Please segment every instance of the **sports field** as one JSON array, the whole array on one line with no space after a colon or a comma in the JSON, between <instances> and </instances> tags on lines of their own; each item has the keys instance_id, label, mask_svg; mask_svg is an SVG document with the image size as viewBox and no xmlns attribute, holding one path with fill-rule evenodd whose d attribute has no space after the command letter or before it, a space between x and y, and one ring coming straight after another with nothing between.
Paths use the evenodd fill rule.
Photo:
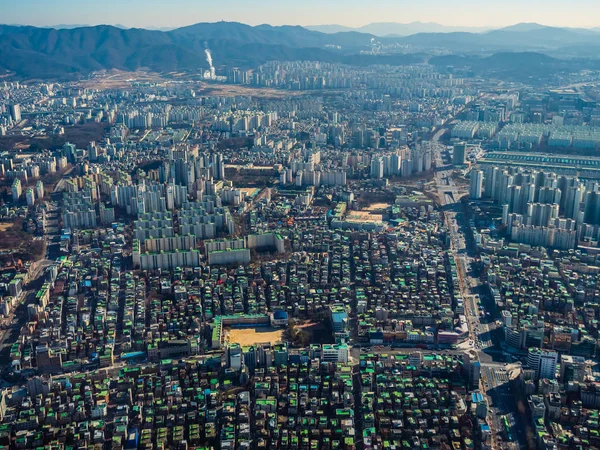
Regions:
<instances>
[{"instance_id":1,"label":"sports field","mask_svg":"<svg viewBox=\"0 0 600 450\"><path fill-rule=\"evenodd\" d=\"M243 346L247 346L259 343L264 343L268 342L272 344L276 343L282 340L284 329L278 329L270 327L257 327L255 328L242 328L226 329L225 332L226 336L225 340L231 343L237 343Z\"/></svg>"}]
</instances>

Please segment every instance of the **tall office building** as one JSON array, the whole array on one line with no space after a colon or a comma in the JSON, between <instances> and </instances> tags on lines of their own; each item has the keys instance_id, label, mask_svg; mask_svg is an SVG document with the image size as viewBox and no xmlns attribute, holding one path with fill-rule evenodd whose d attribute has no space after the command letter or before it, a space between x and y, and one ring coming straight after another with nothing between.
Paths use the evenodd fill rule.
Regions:
<instances>
[{"instance_id":1,"label":"tall office building","mask_svg":"<svg viewBox=\"0 0 600 450\"><path fill-rule=\"evenodd\" d=\"M559 204L553 204L529 203L527 206L527 216L529 216L530 225L546 227L549 225L551 220L557 218L559 215Z\"/></svg>"},{"instance_id":2,"label":"tall office building","mask_svg":"<svg viewBox=\"0 0 600 450\"><path fill-rule=\"evenodd\" d=\"M545 378L548 379L555 379L558 360L558 353L555 351L547 350L543 350L539 348L529 348L527 361L528 361L529 368L535 371L537 379Z\"/></svg>"},{"instance_id":3,"label":"tall office building","mask_svg":"<svg viewBox=\"0 0 600 450\"><path fill-rule=\"evenodd\" d=\"M581 203L585 195L586 191L585 186L581 185L576 186L572 186L567 188L566 194L565 209L564 213L565 217L573 219L577 219L580 208Z\"/></svg>"},{"instance_id":4,"label":"tall office building","mask_svg":"<svg viewBox=\"0 0 600 450\"><path fill-rule=\"evenodd\" d=\"M470 189L470 197L474 199L479 199L482 197L483 185L483 171L479 170L475 170L471 172Z\"/></svg>"},{"instance_id":5,"label":"tall office building","mask_svg":"<svg viewBox=\"0 0 600 450\"><path fill-rule=\"evenodd\" d=\"M33 206L35 202L35 192L33 188L28 188L26 191L26 198L27 206Z\"/></svg>"},{"instance_id":6,"label":"tall office building","mask_svg":"<svg viewBox=\"0 0 600 450\"><path fill-rule=\"evenodd\" d=\"M461 165L465 164L466 158L466 144L464 143L459 143L454 145L453 162L454 165Z\"/></svg>"},{"instance_id":7,"label":"tall office building","mask_svg":"<svg viewBox=\"0 0 600 450\"><path fill-rule=\"evenodd\" d=\"M22 185L20 179L15 179L12 186L12 197L14 202L18 201L22 194Z\"/></svg>"},{"instance_id":8,"label":"tall office building","mask_svg":"<svg viewBox=\"0 0 600 450\"><path fill-rule=\"evenodd\" d=\"M498 176L499 176L500 171L499 167L487 166L485 168L485 174L484 179L485 183L484 186L484 190L485 196L489 198L493 198Z\"/></svg>"},{"instance_id":9,"label":"tall office building","mask_svg":"<svg viewBox=\"0 0 600 450\"><path fill-rule=\"evenodd\" d=\"M20 122L21 120L21 109L19 104L11 104L9 108L10 115L14 122Z\"/></svg>"},{"instance_id":10,"label":"tall office building","mask_svg":"<svg viewBox=\"0 0 600 450\"><path fill-rule=\"evenodd\" d=\"M221 153L212 155L213 177L218 180L225 180L225 167L223 157Z\"/></svg>"},{"instance_id":11,"label":"tall office building","mask_svg":"<svg viewBox=\"0 0 600 450\"><path fill-rule=\"evenodd\" d=\"M595 190L593 191L588 191L585 195L584 202L585 206L585 210L584 219L586 223L593 224L600 224L600 192Z\"/></svg>"},{"instance_id":12,"label":"tall office building","mask_svg":"<svg viewBox=\"0 0 600 450\"><path fill-rule=\"evenodd\" d=\"M553 187L541 187L538 194L538 202L545 204L552 204L556 203L560 204L561 195L562 195L560 189Z\"/></svg>"},{"instance_id":13,"label":"tall office building","mask_svg":"<svg viewBox=\"0 0 600 450\"><path fill-rule=\"evenodd\" d=\"M175 207L175 188L173 184L170 184L166 186L166 206L168 210L172 211Z\"/></svg>"},{"instance_id":14,"label":"tall office building","mask_svg":"<svg viewBox=\"0 0 600 450\"><path fill-rule=\"evenodd\" d=\"M522 193L521 192L521 186L515 185L511 185L508 189L507 200L509 207L511 211L515 211L518 206L519 205Z\"/></svg>"},{"instance_id":15,"label":"tall office building","mask_svg":"<svg viewBox=\"0 0 600 450\"><path fill-rule=\"evenodd\" d=\"M500 203L508 203L509 192L509 188L513 183L513 176L507 171L503 171L498 177L494 193L491 197Z\"/></svg>"},{"instance_id":16,"label":"tall office building","mask_svg":"<svg viewBox=\"0 0 600 450\"><path fill-rule=\"evenodd\" d=\"M374 178L379 178L377 179L383 178L384 174L384 163L382 158L377 157L372 159L371 164L371 177Z\"/></svg>"},{"instance_id":17,"label":"tall office building","mask_svg":"<svg viewBox=\"0 0 600 450\"><path fill-rule=\"evenodd\" d=\"M521 185L521 192L520 199L519 203L513 211L514 212L521 214L525 213L527 210L527 205L534 202L535 194L535 184L530 182Z\"/></svg>"},{"instance_id":18,"label":"tall office building","mask_svg":"<svg viewBox=\"0 0 600 450\"><path fill-rule=\"evenodd\" d=\"M42 198L44 197L44 186L42 181L40 180L38 180L36 184L36 193L37 197L41 199Z\"/></svg>"}]
</instances>

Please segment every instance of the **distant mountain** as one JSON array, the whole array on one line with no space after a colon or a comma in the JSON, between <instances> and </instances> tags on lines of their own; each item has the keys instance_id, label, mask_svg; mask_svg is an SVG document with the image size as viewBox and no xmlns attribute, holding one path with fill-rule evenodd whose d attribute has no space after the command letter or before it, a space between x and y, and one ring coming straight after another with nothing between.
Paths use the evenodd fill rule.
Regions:
<instances>
[{"instance_id":1,"label":"distant mountain","mask_svg":"<svg viewBox=\"0 0 600 450\"><path fill-rule=\"evenodd\" d=\"M311 26L305 28L325 33L333 33L343 31L354 31L362 33L366 33L381 37L388 36L406 36L419 33L444 33L461 31L478 32L489 30L491 27L469 27L447 26L435 23L412 22L408 23L384 22L380 23L372 23L356 28L351 28L339 25L333 25Z\"/></svg>"},{"instance_id":2,"label":"distant mountain","mask_svg":"<svg viewBox=\"0 0 600 450\"><path fill-rule=\"evenodd\" d=\"M480 33L457 32L447 33L420 33L395 39L389 37L381 38L383 42L398 42L424 49L443 48L453 52L472 52L527 51L554 52L558 54L566 54L563 50L572 49L565 55L578 56L577 48L583 48L587 45L597 47L600 43L600 33L587 29L550 27L537 24L516 24L518 25Z\"/></svg>"},{"instance_id":3,"label":"distant mountain","mask_svg":"<svg viewBox=\"0 0 600 450\"><path fill-rule=\"evenodd\" d=\"M460 27L441 25L438 23L413 22L409 23L384 22L372 23L356 28L352 28L341 25L319 25L304 27L310 30L317 31L324 33L338 33L344 31L355 31L359 33L366 33L381 37L386 36L408 36L419 33L449 33L457 31L469 31L475 33L488 30L491 27Z\"/></svg>"},{"instance_id":4,"label":"distant mountain","mask_svg":"<svg viewBox=\"0 0 600 450\"><path fill-rule=\"evenodd\" d=\"M95 25L85 24L58 24L56 25L43 26L40 28L65 29L72 29L79 28L92 27ZM178 27L161 27L147 26L141 28L150 31L170 31ZM128 29L133 28L120 24L114 24L113 27L121 29ZM24 25L10 25L13 26L26 26Z\"/></svg>"},{"instance_id":5,"label":"distant mountain","mask_svg":"<svg viewBox=\"0 0 600 450\"><path fill-rule=\"evenodd\" d=\"M450 55L431 58L428 63L436 66L442 70L446 68L469 70L480 75L491 76L501 79L520 81L542 81L560 72L574 72L585 68L600 69L600 60L578 59L558 59L543 54L531 52L512 53L497 53L487 57Z\"/></svg>"},{"instance_id":6,"label":"distant mountain","mask_svg":"<svg viewBox=\"0 0 600 450\"><path fill-rule=\"evenodd\" d=\"M522 52L520 53L497 53L487 57L456 55L450 55L430 58L430 63L437 66L443 65L464 68L471 68L477 70L495 70L505 67L513 67L519 65L534 65L538 67L547 67L552 65L565 63L565 61L554 58L547 55L531 52Z\"/></svg>"},{"instance_id":7,"label":"distant mountain","mask_svg":"<svg viewBox=\"0 0 600 450\"><path fill-rule=\"evenodd\" d=\"M23 78L74 78L94 71L106 69L136 70L142 68L163 72L179 70L198 70L208 68L204 53L207 46L211 49L216 68L227 66L252 67L271 60L311 60L360 64L369 64L387 62L395 64L409 64L422 62L424 57L416 55L360 55L361 50L369 49L372 36L353 32L330 34L319 33L295 26L274 27L267 25L253 27L239 23L220 22L198 24L166 32L137 29L121 29L111 26L99 26L70 29L57 29L28 27L0 26L0 70L10 71Z\"/></svg>"},{"instance_id":8,"label":"distant mountain","mask_svg":"<svg viewBox=\"0 0 600 450\"><path fill-rule=\"evenodd\" d=\"M252 26L234 22L218 22L214 23L201 23L173 30L169 34L180 37L188 37L201 40L218 40L238 41L246 43L256 43L274 45L283 45L296 48L313 47L322 47L330 45L339 45L352 48L357 47L365 47L370 45L370 41L373 36L354 32L344 32L328 34L312 31L300 26L273 26L265 24L256 26Z\"/></svg>"},{"instance_id":9,"label":"distant mountain","mask_svg":"<svg viewBox=\"0 0 600 450\"><path fill-rule=\"evenodd\" d=\"M330 34L342 32L355 31L357 30L353 28L341 25L331 24L327 24L325 25L305 26L306 29L323 33Z\"/></svg>"},{"instance_id":10,"label":"distant mountain","mask_svg":"<svg viewBox=\"0 0 600 450\"><path fill-rule=\"evenodd\" d=\"M89 27L91 25L87 24L59 24L55 25L51 25L45 26L43 28L64 29L69 29L85 27ZM21 25L16 25L19 26Z\"/></svg>"},{"instance_id":11,"label":"distant mountain","mask_svg":"<svg viewBox=\"0 0 600 450\"><path fill-rule=\"evenodd\" d=\"M508 65L505 71L498 65L496 73L511 77L514 60L523 64L523 73L533 73L545 64L553 70L577 70L585 66L586 62L580 61L571 66L562 60L544 62L543 57L511 56L512 52L542 52L560 56L597 58L600 53L600 33L570 29L539 26L520 26L481 33L459 32L437 33L419 33L406 36L376 37L384 50L381 54L371 55L373 34L350 31L323 33L296 26L248 25L232 22L197 24L168 31L129 28L125 29L105 25L63 29L0 25L0 73L10 72L21 78L58 79L76 78L99 70L118 69L131 71L143 68L159 72L187 70L198 71L207 69L205 49L210 47L215 65L219 71L232 67L251 68L271 60L292 61L310 60L358 65L382 64L397 65L421 63L431 54L443 49L447 52L465 55L460 57L452 56L454 63L477 70L485 70L483 65L499 61ZM412 47L410 54L385 54L385 48L397 49L397 43ZM489 61L472 55L495 56ZM433 59L436 64L446 65L445 60ZM589 67L595 67L593 60Z\"/></svg>"},{"instance_id":12,"label":"distant mountain","mask_svg":"<svg viewBox=\"0 0 600 450\"><path fill-rule=\"evenodd\" d=\"M524 32L538 32L545 29L560 30L567 30L571 32L588 35L600 32L600 28L583 28L561 27L550 26L544 25L537 23L519 23L517 24L501 28L493 31L501 31Z\"/></svg>"},{"instance_id":13,"label":"distant mountain","mask_svg":"<svg viewBox=\"0 0 600 450\"><path fill-rule=\"evenodd\" d=\"M600 43L600 34L584 29L561 28L541 26L540 27L527 30L511 29L507 30L503 29L496 30L485 33L485 39L514 46L545 48L557 48L565 46L586 43Z\"/></svg>"},{"instance_id":14,"label":"distant mountain","mask_svg":"<svg viewBox=\"0 0 600 450\"><path fill-rule=\"evenodd\" d=\"M547 28L547 26L532 22L528 23L520 23L504 27L497 29L499 31L506 31L527 32L537 30L544 28Z\"/></svg>"},{"instance_id":15,"label":"distant mountain","mask_svg":"<svg viewBox=\"0 0 600 450\"><path fill-rule=\"evenodd\" d=\"M154 31L161 31L165 32L167 31L171 31L177 28L178 27L161 27L147 26L142 28L147 30Z\"/></svg>"},{"instance_id":16,"label":"distant mountain","mask_svg":"<svg viewBox=\"0 0 600 450\"><path fill-rule=\"evenodd\" d=\"M42 25L38 27L40 28L63 29L71 29L76 28L89 27L93 25L87 24L57 24L55 25ZM18 24L13 24L0 24L0 26L21 27L30 27L30 25ZM114 26L118 27L120 26L116 25Z\"/></svg>"},{"instance_id":17,"label":"distant mountain","mask_svg":"<svg viewBox=\"0 0 600 450\"><path fill-rule=\"evenodd\" d=\"M61 29L72 29L79 28L92 27L95 25L85 24L58 24L54 25L49 25L41 26L40 28ZM130 28L120 24L114 24L110 26L114 26L115 28L124 29L128 29ZM10 25L13 26L27 26L25 25Z\"/></svg>"},{"instance_id":18,"label":"distant mountain","mask_svg":"<svg viewBox=\"0 0 600 450\"><path fill-rule=\"evenodd\" d=\"M373 34L379 36L407 36L412 34L432 32L438 33L461 32L471 32L475 33L487 30L490 28L480 27L469 27L447 26L434 23L413 22L408 24L396 23L374 23L363 26L356 30L360 32Z\"/></svg>"},{"instance_id":19,"label":"distant mountain","mask_svg":"<svg viewBox=\"0 0 600 450\"><path fill-rule=\"evenodd\" d=\"M422 33L451 33L458 32L481 33L494 31L511 32L532 32L546 29L561 30L567 30L578 33L585 34L600 33L600 27L587 29L581 28L556 27L548 26L537 23L520 23L496 29L492 27L472 27L448 26L435 23L414 22L408 23L383 22L367 24L361 27L353 28L341 25L330 24L326 25L308 26L304 28L311 30L329 34L343 32L353 31L371 34L380 37L407 36Z\"/></svg>"}]
</instances>

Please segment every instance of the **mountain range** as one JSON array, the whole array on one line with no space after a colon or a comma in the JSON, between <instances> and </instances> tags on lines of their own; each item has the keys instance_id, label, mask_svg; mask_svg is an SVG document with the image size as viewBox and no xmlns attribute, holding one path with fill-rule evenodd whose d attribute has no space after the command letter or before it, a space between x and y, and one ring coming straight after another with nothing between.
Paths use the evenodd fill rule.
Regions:
<instances>
[{"instance_id":1,"label":"mountain range","mask_svg":"<svg viewBox=\"0 0 600 450\"><path fill-rule=\"evenodd\" d=\"M217 66L232 66L251 67L273 59L288 60L299 60L308 59L342 61L342 53L326 50L327 46L336 47L342 45L349 50L347 54L359 53L358 47L368 45L372 36L349 33L334 35L313 32L300 27L253 27L237 23L219 22L199 24L166 32L140 29L123 29L106 25L68 29L54 29L23 26L0 26L0 68L25 78L68 78L103 69L135 70L143 67L156 71L195 70L208 68L205 57L205 49L210 48Z\"/></svg>"},{"instance_id":2,"label":"mountain range","mask_svg":"<svg viewBox=\"0 0 600 450\"><path fill-rule=\"evenodd\" d=\"M145 68L159 72L207 70L205 49L210 47L217 71L232 67L250 68L271 60L294 61L307 60L343 63L357 65L382 64L400 65L426 62L434 54L450 54L442 63L451 66L450 58L463 67L470 64L479 71L485 70L484 59L501 52L503 64L508 64L505 74L515 74L522 63L524 74L530 64L535 73L541 59L507 57L512 52L541 52L546 59L544 65L547 70L577 70L586 65L585 58L596 60L600 52L600 32L596 30L549 27L537 24L520 24L496 30L473 32L459 31L418 33L405 36L392 36L380 37L374 34L355 31L320 32L297 26L246 25L234 22L202 23L166 31L131 28L127 29L106 25L58 29L21 26L0 25L0 73L10 73L19 78L32 79L66 79L80 77L94 71L111 69L134 70ZM565 64L561 58L577 58L577 64Z\"/></svg>"},{"instance_id":3,"label":"mountain range","mask_svg":"<svg viewBox=\"0 0 600 450\"><path fill-rule=\"evenodd\" d=\"M559 53L564 51L568 52L568 47L580 45L589 45L596 49L600 46L600 32L590 29L565 28L544 26L536 24L519 24L514 26L478 33L459 32L439 33L419 33L399 38L391 37L380 38L381 42L393 42L397 41L417 47L430 48L435 46L455 52L516 51L530 50ZM576 51L570 56L579 56Z\"/></svg>"},{"instance_id":4,"label":"mountain range","mask_svg":"<svg viewBox=\"0 0 600 450\"><path fill-rule=\"evenodd\" d=\"M406 36L419 33L435 33L458 32L471 32L475 33L493 29L490 27L471 27L449 26L443 25L436 23L427 23L417 22L406 23L388 22L372 23L356 28L333 24L327 25L306 26L307 29L326 33L331 33L355 31L358 32L372 34L379 37L390 36Z\"/></svg>"},{"instance_id":5,"label":"mountain range","mask_svg":"<svg viewBox=\"0 0 600 450\"><path fill-rule=\"evenodd\" d=\"M371 23L360 27L354 28L341 25L330 24L326 25L306 26L307 29L324 33L333 33L354 31L362 33L366 33L381 37L399 37L422 33L451 33L456 32L483 33L493 31L508 31L525 32L534 31L546 28L569 30L580 33L600 33L600 27L586 29L582 28L554 27L535 23L520 23L500 28L488 27L479 27L449 26L436 23L414 22L407 23L387 22Z\"/></svg>"}]
</instances>

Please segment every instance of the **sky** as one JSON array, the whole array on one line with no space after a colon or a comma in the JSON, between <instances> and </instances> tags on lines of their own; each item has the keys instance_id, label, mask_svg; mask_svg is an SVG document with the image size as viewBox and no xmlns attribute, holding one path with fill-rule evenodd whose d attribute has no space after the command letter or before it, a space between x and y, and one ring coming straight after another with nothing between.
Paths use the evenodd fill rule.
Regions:
<instances>
[{"instance_id":1,"label":"sky","mask_svg":"<svg viewBox=\"0 0 600 450\"><path fill-rule=\"evenodd\" d=\"M159 0L0 0L0 23L45 26L64 24L118 24L130 27L177 27L200 22L233 21L256 25L266 23L274 25L309 25L338 24L355 27L374 22L435 22L445 25L487 27L498 27L523 22L534 22L555 26L584 27L600 27L600 0L376 0Z\"/></svg>"}]
</instances>

